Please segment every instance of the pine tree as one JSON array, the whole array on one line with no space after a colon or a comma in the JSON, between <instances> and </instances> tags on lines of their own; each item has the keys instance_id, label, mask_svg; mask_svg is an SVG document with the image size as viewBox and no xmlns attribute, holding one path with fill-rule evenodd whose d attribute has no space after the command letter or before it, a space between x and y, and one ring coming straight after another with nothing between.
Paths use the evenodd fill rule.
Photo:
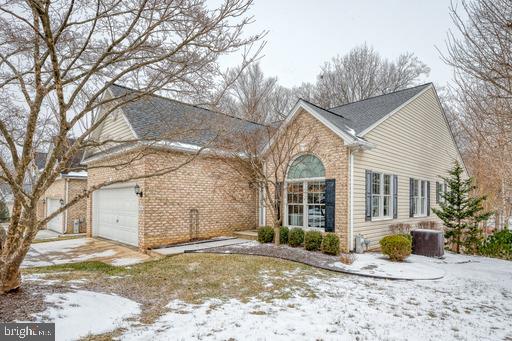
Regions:
<instances>
[{"instance_id":1,"label":"pine tree","mask_svg":"<svg viewBox=\"0 0 512 341\"><path fill-rule=\"evenodd\" d=\"M473 184L473 178L462 179L463 169L459 163L455 162L454 166L449 172L450 177L442 177L448 186L448 190L441 195L443 200L439 203L440 209L431 209L444 223L445 229L445 237L455 246L457 254L461 252L461 246L464 246L465 250L469 252L475 252L483 237L482 231L480 227L480 222L485 221L491 216L492 212L483 212L483 208L482 204L486 196L475 197L470 195L475 187Z\"/></svg>"}]
</instances>

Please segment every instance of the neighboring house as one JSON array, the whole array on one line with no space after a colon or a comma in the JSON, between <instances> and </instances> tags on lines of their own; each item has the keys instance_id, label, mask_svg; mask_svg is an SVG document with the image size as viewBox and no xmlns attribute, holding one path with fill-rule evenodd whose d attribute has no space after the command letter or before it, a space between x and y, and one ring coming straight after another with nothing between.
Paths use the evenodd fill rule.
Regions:
<instances>
[{"instance_id":1,"label":"neighboring house","mask_svg":"<svg viewBox=\"0 0 512 341\"><path fill-rule=\"evenodd\" d=\"M38 204L38 213L40 218L45 218L87 188L87 171L73 170L79 168L82 156L81 152L73 157L70 166L71 171L62 172L46 191ZM86 231L86 220L87 200L83 199L52 219L47 223L46 228L59 233L82 233ZM51 143L48 155L50 154L53 148L53 143ZM75 143L71 138L69 144ZM44 162L47 162L45 157Z\"/></svg>"},{"instance_id":2,"label":"neighboring house","mask_svg":"<svg viewBox=\"0 0 512 341\"><path fill-rule=\"evenodd\" d=\"M311 138L317 141L317 147L308 155L298 149L293 156L287 179L283 179L283 225L334 232L341 237L343 249L353 249L356 235L369 239L374 247L382 236L390 233L389 225L401 222L416 224L423 220L439 220L430 212L438 203L438 193L442 188L439 176L446 175L455 160L462 161L434 87L431 83L329 109L325 109L300 99L283 124L301 124L314 128ZM235 195L228 190L236 179L226 162L206 153L179 170L160 177L144 178L125 184L118 184L94 192L88 203L88 234L116 240L146 249L190 240L228 234L236 230L271 223L256 188L239 181ZM143 100L130 102L105 120L95 133L97 139L129 140L163 136L168 129L177 125L195 125L201 121L221 121L223 125L239 125L241 133L260 128L254 123L241 121L232 117L157 96L152 96ZM121 169L104 168L134 157L138 150L132 145L112 145L109 149L88 151L83 158L88 167L88 186L123 178L128 174L142 177L152 171L179 164L215 133L205 128L198 137L163 138L175 142L154 145L155 152ZM110 90L115 97L132 90L114 85ZM272 143L265 147L272 153Z\"/></svg>"}]
</instances>

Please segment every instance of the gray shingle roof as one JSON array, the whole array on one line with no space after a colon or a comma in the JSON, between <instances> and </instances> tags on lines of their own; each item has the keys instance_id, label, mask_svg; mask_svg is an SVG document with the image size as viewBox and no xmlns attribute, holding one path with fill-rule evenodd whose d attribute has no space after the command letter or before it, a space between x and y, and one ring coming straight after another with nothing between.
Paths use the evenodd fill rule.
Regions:
<instances>
[{"instance_id":1,"label":"gray shingle roof","mask_svg":"<svg viewBox=\"0 0 512 341\"><path fill-rule=\"evenodd\" d=\"M328 109L318 110L321 115L339 128L345 131L351 127L357 136L366 129L374 124L391 112L402 105L432 84L428 83L418 86L401 90L395 92L377 96Z\"/></svg>"},{"instance_id":2,"label":"gray shingle roof","mask_svg":"<svg viewBox=\"0 0 512 341\"><path fill-rule=\"evenodd\" d=\"M199 145L205 145L224 132L251 132L261 127L261 125L224 114L156 95L146 95L138 99L123 105L122 109L131 126L140 139L165 139L183 143ZM136 95L138 91L117 85L112 85L110 89L115 97Z\"/></svg>"}]
</instances>

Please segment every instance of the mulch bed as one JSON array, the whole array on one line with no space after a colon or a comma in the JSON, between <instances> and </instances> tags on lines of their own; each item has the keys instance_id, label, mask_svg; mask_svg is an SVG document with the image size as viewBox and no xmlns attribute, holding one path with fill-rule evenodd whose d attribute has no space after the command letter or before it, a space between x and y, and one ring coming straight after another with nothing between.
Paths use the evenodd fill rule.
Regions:
<instances>
[{"instance_id":1,"label":"mulch bed","mask_svg":"<svg viewBox=\"0 0 512 341\"><path fill-rule=\"evenodd\" d=\"M333 265L336 262L340 262L339 256L334 256L328 255L318 252L308 251L302 248L293 248L286 245L262 244L255 242L249 243L225 246L186 252L195 253L241 254L247 255L271 257L292 261L335 272L361 276L380 279L397 280L403 280L403 279L357 272L348 271Z\"/></svg>"}]
</instances>

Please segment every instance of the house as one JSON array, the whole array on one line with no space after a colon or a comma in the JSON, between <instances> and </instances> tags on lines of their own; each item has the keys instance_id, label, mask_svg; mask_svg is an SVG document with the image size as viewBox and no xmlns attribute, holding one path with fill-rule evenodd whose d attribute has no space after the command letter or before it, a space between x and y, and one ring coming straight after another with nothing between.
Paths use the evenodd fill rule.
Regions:
<instances>
[{"instance_id":1,"label":"house","mask_svg":"<svg viewBox=\"0 0 512 341\"><path fill-rule=\"evenodd\" d=\"M313 128L310 138L316 141L315 149L307 153L299 149L290 156L290 166L281 182L283 191L283 221L286 226L334 232L340 236L343 250L353 249L356 235L361 235L376 246L380 238L390 233L389 225L401 222L415 224L424 220L438 220L431 213L431 208L438 204L438 192L443 188L439 176L446 175L455 160L462 161L434 87L431 83L332 108L322 108L300 99L266 147L268 155L282 136L279 130L290 125L302 125ZM137 144L128 143L108 144L106 148L86 151L83 162L88 165L88 188L107 181L113 185L95 191L88 201L87 234L116 240L146 249L195 239L229 234L236 230L269 224L263 199L258 196L258 189L237 178L228 162L206 152L173 172L150 178L146 175L182 164L215 134L216 128L228 126L243 134L260 129L258 124L154 95L127 103L106 118L92 137L100 141L143 141ZM111 96L119 97L137 91L113 85L109 90ZM183 132L192 127L194 132L166 136L166 132L177 127ZM152 150L149 154L139 155L141 145ZM115 183L125 178L133 178L137 181Z\"/></svg>"},{"instance_id":2,"label":"house","mask_svg":"<svg viewBox=\"0 0 512 341\"><path fill-rule=\"evenodd\" d=\"M82 157L82 153L77 153L70 162L69 169L60 173L54 182L46 190L38 204L38 213L39 219L45 218L87 188L87 172L83 170L80 164ZM46 225L47 229L63 234L68 233L84 233L86 230L86 218L87 202L84 198L49 221ZM51 155L54 145L53 141L50 145L49 150L44 159L39 162L43 165L38 169L44 168L47 155ZM74 143L74 139L69 139L70 144Z\"/></svg>"}]
</instances>

